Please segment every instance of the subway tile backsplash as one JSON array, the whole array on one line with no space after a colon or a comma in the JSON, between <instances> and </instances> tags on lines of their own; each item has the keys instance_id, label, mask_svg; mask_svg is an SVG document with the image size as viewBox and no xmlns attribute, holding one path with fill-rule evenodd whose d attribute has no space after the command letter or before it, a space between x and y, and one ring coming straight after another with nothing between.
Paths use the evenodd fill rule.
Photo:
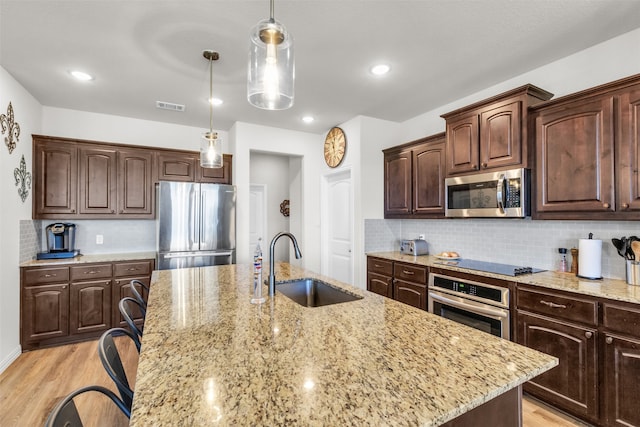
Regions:
<instances>
[{"instance_id":1,"label":"subway tile backsplash","mask_svg":"<svg viewBox=\"0 0 640 427\"><path fill-rule=\"evenodd\" d=\"M602 259L602 273L605 277L625 280L625 261L617 253L611 242L611 238L634 235L640 236L640 223L631 221L534 221L529 218L512 220L490 219L397 220L371 219L365 220L365 252L399 250L399 239L414 239L423 233L429 245L429 254L436 254L443 251L458 251L462 257L480 260L529 266L546 269L555 269L559 258L558 247L577 248L579 239L588 237L588 233L594 233L594 238L603 240ZM567 258L571 262L570 253Z\"/></svg>"}]
</instances>

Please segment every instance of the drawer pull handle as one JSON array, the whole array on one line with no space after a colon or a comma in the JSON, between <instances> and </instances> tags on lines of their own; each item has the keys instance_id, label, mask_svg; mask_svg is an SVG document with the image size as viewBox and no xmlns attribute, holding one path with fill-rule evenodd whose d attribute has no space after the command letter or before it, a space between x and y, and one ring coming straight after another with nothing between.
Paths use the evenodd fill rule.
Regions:
<instances>
[{"instance_id":1,"label":"drawer pull handle","mask_svg":"<svg viewBox=\"0 0 640 427\"><path fill-rule=\"evenodd\" d=\"M97 274L101 271L89 270L91 271L85 271L84 274Z\"/></svg>"},{"instance_id":2,"label":"drawer pull handle","mask_svg":"<svg viewBox=\"0 0 640 427\"><path fill-rule=\"evenodd\" d=\"M45 278L56 277L56 274L44 274L44 276Z\"/></svg>"},{"instance_id":3,"label":"drawer pull handle","mask_svg":"<svg viewBox=\"0 0 640 427\"><path fill-rule=\"evenodd\" d=\"M413 275L416 273L409 271L405 270L401 271L403 272L403 274L409 275Z\"/></svg>"},{"instance_id":4,"label":"drawer pull handle","mask_svg":"<svg viewBox=\"0 0 640 427\"><path fill-rule=\"evenodd\" d=\"M592 332L588 331L586 332L585 333L585 337L588 339L592 338L593 334Z\"/></svg>"},{"instance_id":5,"label":"drawer pull handle","mask_svg":"<svg viewBox=\"0 0 640 427\"><path fill-rule=\"evenodd\" d=\"M612 344L613 342L613 338L611 337L607 337L605 341L606 341L607 344Z\"/></svg>"},{"instance_id":6,"label":"drawer pull handle","mask_svg":"<svg viewBox=\"0 0 640 427\"><path fill-rule=\"evenodd\" d=\"M566 309L567 307L566 305L560 304L555 303L542 300L540 300L540 303L547 306L551 308L559 308Z\"/></svg>"},{"instance_id":7,"label":"drawer pull handle","mask_svg":"<svg viewBox=\"0 0 640 427\"><path fill-rule=\"evenodd\" d=\"M382 266L378 264L374 264L374 267L377 268L381 268Z\"/></svg>"},{"instance_id":8,"label":"drawer pull handle","mask_svg":"<svg viewBox=\"0 0 640 427\"><path fill-rule=\"evenodd\" d=\"M132 268L128 268L128 271L136 271L139 269L135 267L130 267Z\"/></svg>"}]
</instances>

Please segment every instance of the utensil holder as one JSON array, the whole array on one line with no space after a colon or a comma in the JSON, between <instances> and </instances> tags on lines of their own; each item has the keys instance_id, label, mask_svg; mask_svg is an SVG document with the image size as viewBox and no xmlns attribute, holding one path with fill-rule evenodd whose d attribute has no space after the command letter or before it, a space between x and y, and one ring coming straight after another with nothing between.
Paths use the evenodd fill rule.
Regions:
<instances>
[{"instance_id":1,"label":"utensil holder","mask_svg":"<svg viewBox=\"0 0 640 427\"><path fill-rule=\"evenodd\" d=\"M640 261L626 260L626 280L627 284L632 285L640 285Z\"/></svg>"}]
</instances>

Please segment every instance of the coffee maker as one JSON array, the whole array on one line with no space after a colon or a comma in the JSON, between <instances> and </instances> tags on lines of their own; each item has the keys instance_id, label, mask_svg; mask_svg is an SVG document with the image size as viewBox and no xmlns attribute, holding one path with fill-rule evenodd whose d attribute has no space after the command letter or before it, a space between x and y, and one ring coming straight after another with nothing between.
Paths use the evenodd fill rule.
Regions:
<instances>
[{"instance_id":1,"label":"coffee maker","mask_svg":"<svg viewBox=\"0 0 640 427\"><path fill-rule=\"evenodd\" d=\"M69 223L54 223L49 225L45 228L48 252L38 253L37 255L37 259L71 258L79 255L79 251L75 249L75 224Z\"/></svg>"}]
</instances>

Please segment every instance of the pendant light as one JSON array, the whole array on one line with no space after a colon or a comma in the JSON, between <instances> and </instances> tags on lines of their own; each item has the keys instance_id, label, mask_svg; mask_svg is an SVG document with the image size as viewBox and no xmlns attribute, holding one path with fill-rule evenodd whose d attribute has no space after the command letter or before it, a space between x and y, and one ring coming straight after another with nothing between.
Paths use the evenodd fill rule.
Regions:
<instances>
[{"instance_id":1,"label":"pendant light","mask_svg":"<svg viewBox=\"0 0 640 427\"><path fill-rule=\"evenodd\" d=\"M248 69L247 94L249 103L261 109L274 110L281 110L290 108L294 101L294 82L295 78L294 65L293 39L284 26L274 19L274 0L270 0L270 18L258 22L251 32L250 39L250 49Z\"/></svg>"},{"instance_id":2,"label":"pendant light","mask_svg":"<svg viewBox=\"0 0 640 427\"><path fill-rule=\"evenodd\" d=\"M200 165L204 168L219 168L223 167L222 140L218 137L218 133L213 131L213 106L212 102L213 98L213 70L212 65L214 61L219 59L219 54L213 51L205 50L202 55L209 60L210 76L210 92L209 96L210 124L209 131L204 133L201 139L200 150Z\"/></svg>"}]
</instances>

